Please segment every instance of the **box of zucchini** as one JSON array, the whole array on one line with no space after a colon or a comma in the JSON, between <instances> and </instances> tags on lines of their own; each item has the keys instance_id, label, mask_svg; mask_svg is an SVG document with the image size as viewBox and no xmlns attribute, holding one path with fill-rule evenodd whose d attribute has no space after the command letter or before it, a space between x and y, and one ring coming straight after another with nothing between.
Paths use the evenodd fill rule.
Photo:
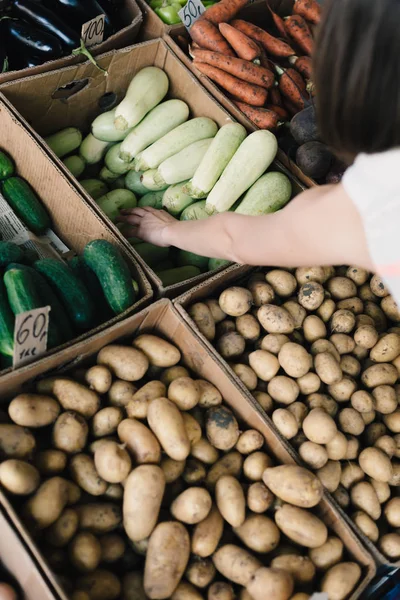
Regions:
<instances>
[{"instance_id":1,"label":"box of zucchini","mask_svg":"<svg viewBox=\"0 0 400 600\"><path fill-rule=\"evenodd\" d=\"M2 271L0 282L0 346L1 368L12 366L14 350L14 321L17 314L46 306L51 306L47 348L51 351L64 344L69 344L129 314L151 298L151 289L140 267L125 250L123 245L109 230L49 159L44 151L16 118L5 103L0 103L0 126L2 133L2 148L0 152L0 230L4 239L0 242L0 263Z\"/></svg>"},{"instance_id":2,"label":"box of zucchini","mask_svg":"<svg viewBox=\"0 0 400 600\"><path fill-rule=\"evenodd\" d=\"M248 136L243 126L232 121L227 114L209 95L162 41L154 41L104 56L100 59L100 66L108 71L107 77L90 63L33 78L20 83L3 86L2 90L43 137L54 153L80 182L80 188L111 226L116 224L120 209L137 206L149 206L166 210L176 218L181 220L206 218L210 215L228 210L253 215L273 212L283 207L300 188L274 161L277 150L276 137L268 131L258 131ZM159 248L130 237L129 229L119 231L115 226L114 231L126 235L134 254L140 258L161 295L173 296L206 278L214 270L223 268L228 262L173 249ZM112 98L116 107L104 111L105 100ZM69 96L58 97L60 86Z\"/></svg>"},{"instance_id":3,"label":"box of zucchini","mask_svg":"<svg viewBox=\"0 0 400 600\"><path fill-rule=\"evenodd\" d=\"M87 358L64 372L46 373L29 388L8 390L5 406L10 421L0 425L0 501L61 599L82 600L234 600L307 600L314 591L323 591L330 600L356 600L376 572L374 562L325 495L318 477L305 468L296 466L286 448L252 402L246 399L166 299L80 346L80 353Z\"/></svg>"}]
</instances>

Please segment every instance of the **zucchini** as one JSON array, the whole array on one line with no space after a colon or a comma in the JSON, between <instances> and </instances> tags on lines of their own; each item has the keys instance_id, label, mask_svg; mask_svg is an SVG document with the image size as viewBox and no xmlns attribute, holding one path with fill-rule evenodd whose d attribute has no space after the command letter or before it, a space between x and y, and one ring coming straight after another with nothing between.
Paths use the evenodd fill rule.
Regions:
<instances>
[{"instance_id":1,"label":"zucchini","mask_svg":"<svg viewBox=\"0 0 400 600\"><path fill-rule=\"evenodd\" d=\"M120 189L125 189L125 177L122 175L115 180L111 182L110 183L110 188L111 190Z\"/></svg>"},{"instance_id":2,"label":"zucchini","mask_svg":"<svg viewBox=\"0 0 400 600\"><path fill-rule=\"evenodd\" d=\"M156 269L154 270L157 272L159 272L172 269L176 267L175 266L172 260L168 259L163 261L162 261L158 264Z\"/></svg>"},{"instance_id":3,"label":"zucchini","mask_svg":"<svg viewBox=\"0 0 400 600\"><path fill-rule=\"evenodd\" d=\"M138 207L144 207L149 206L158 209L162 209L163 205L163 198L166 191L162 190L161 191L151 192L146 193L138 202Z\"/></svg>"},{"instance_id":4,"label":"zucchini","mask_svg":"<svg viewBox=\"0 0 400 600\"><path fill-rule=\"evenodd\" d=\"M0 241L0 267L5 267L11 263L18 263L24 261L24 253L23 249L19 246L11 242L4 241Z\"/></svg>"},{"instance_id":5,"label":"zucchini","mask_svg":"<svg viewBox=\"0 0 400 600\"><path fill-rule=\"evenodd\" d=\"M229 265L233 263L230 261L225 259L211 258L208 263L208 271L212 271Z\"/></svg>"},{"instance_id":6,"label":"zucchini","mask_svg":"<svg viewBox=\"0 0 400 600\"><path fill-rule=\"evenodd\" d=\"M185 266L183 267L179 267L156 272L164 287L168 287L187 280L197 276L202 273L199 268L194 266Z\"/></svg>"},{"instance_id":7,"label":"zucchini","mask_svg":"<svg viewBox=\"0 0 400 600\"><path fill-rule=\"evenodd\" d=\"M267 169L275 158L278 149L276 137L270 131L262 130L250 134L242 143L225 169L220 178L208 196L206 203L206 209L209 214L217 213L228 211L239 198L245 192L256 182Z\"/></svg>"},{"instance_id":8,"label":"zucchini","mask_svg":"<svg viewBox=\"0 0 400 600\"><path fill-rule=\"evenodd\" d=\"M141 180L142 172L137 172L133 170L129 170L125 177L125 187L136 194L141 195L145 195L150 191L142 184Z\"/></svg>"},{"instance_id":9,"label":"zucchini","mask_svg":"<svg viewBox=\"0 0 400 600\"><path fill-rule=\"evenodd\" d=\"M135 170L142 171L158 168L163 161L179 152L191 144L200 140L214 137L218 130L216 123L210 119L205 117L197 117L186 122L180 125L162 137L142 152L135 158L134 165Z\"/></svg>"},{"instance_id":10,"label":"zucchini","mask_svg":"<svg viewBox=\"0 0 400 600\"><path fill-rule=\"evenodd\" d=\"M134 76L129 86L124 99L115 109L115 118L114 123L117 130L125 131L137 125L146 115L149 111L159 104L166 95L169 87L169 81L167 76L163 70L157 67L145 67Z\"/></svg>"},{"instance_id":11,"label":"zucchini","mask_svg":"<svg viewBox=\"0 0 400 600\"><path fill-rule=\"evenodd\" d=\"M68 127L44 138L45 141L54 153L60 158L64 157L78 149L82 142L82 134L79 129L72 127Z\"/></svg>"},{"instance_id":12,"label":"zucchini","mask_svg":"<svg viewBox=\"0 0 400 600\"><path fill-rule=\"evenodd\" d=\"M116 221L122 209L135 208L137 204L136 196L131 191L124 189L117 189L109 192L107 194L96 200L96 202L99 207L113 223Z\"/></svg>"},{"instance_id":13,"label":"zucchini","mask_svg":"<svg viewBox=\"0 0 400 600\"><path fill-rule=\"evenodd\" d=\"M119 143L112 146L107 152L105 156L105 164L108 169L114 173L121 175L125 175L132 167L132 163L126 162L121 159L119 155L120 151L121 144Z\"/></svg>"},{"instance_id":14,"label":"zucchini","mask_svg":"<svg viewBox=\"0 0 400 600\"><path fill-rule=\"evenodd\" d=\"M131 161L143 150L162 137L170 131L187 120L189 116L189 106L184 102L177 99L173 99L162 103L151 110L146 116L127 136L121 145L120 153L121 159L127 162Z\"/></svg>"},{"instance_id":15,"label":"zucchini","mask_svg":"<svg viewBox=\"0 0 400 600\"><path fill-rule=\"evenodd\" d=\"M85 162L90 165L99 163L103 158L110 147L113 143L101 141L97 139L90 133L85 138L82 142L80 146L79 153Z\"/></svg>"},{"instance_id":16,"label":"zucchini","mask_svg":"<svg viewBox=\"0 0 400 600\"><path fill-rule=\"evenodd\" d=\"M141 183L150 191L160 191L164 190L169 186L164 181L160 180L156 181L157 169L149 169L151 170L144 171L141 177Z\"/></svg>"},{"instance_id":17,"label":"zucchini","mask_svg":"<svg viewBox=\"0 0 400 600\"><path fill-rule=\"evenodd\" d=\"M96 320L99 325L106 322L113 318L113 314L109 307L102 288L98 279L94 272L87 265L82 256L75 256L69 261L69 265L72 270L88 290L92 298L95 299L95 307L97 318Z\"/></svg>"},{"instance_id":18,"label":"zucchini","mask_svg":"<svg viewBox=\"0 0 400 600\"><path fill-rule=\"evenodd\" d=\"M47 281L57 292L74 327L80 331L90 329L94 323L95 312L94 303L85 285L80 281L69 267L56 259L46 258L35 262L34 267L38 272L42 274Z\"/></svg>"},{"instance_id":19,"label":"zucchini","mask_svg":"<svg viewBox=\"0 0 400 600\"><path fill-rule=\"evenodd\" d=\"M194 202L193 198L192 198L182 191L187 183L188 182L183 182L178 184L170 186L164 193L162 201L162 208L168 211L171 215L175 216L179 216L182 212L185 209L189 206Z\"/></svg>"},{"instance_id":20,"label":"zucchini","mask_svg":"<svg viewBox=\"0 0 400 600\"><path fill-rule=\"evenodd\" d=\"M95 240L88 243L85 248L83 253L83 257L86 263L94 272L99 280L107 301L114 314L120 314L132 306L136 299L136 294L129 269L119 250L106 240Z\"/></svg>"},{"instance_id":21,"label":"zucchini","mask_svg":"<svg viewBox=\"0 0 400 600\"><path fill-rule=\"evenodd\" d=\"M114 173L111 171L105 166L100 170L99 176L100 180L109 185L109 186L117 180L120 176L119 174Z\"/></svg>"},{"instance_id":22,"label":"zucchini","mask_svg":"<svg viewBox=\"0 0 400 600\"><path fill-rule=\"evenodd\" d=\"M27 182L23 179L17 176L13 176L3 181L1 187L4 197L16 214L27 227L29 230L38 235L43 234L51 225L51 219L45 208L38 198L36 194Z\"/></svg>"},{"instance_id":23,"label":"zucchini","mask_svg":"<svg viewBox=\"0 0 400 600\"><path fill-rule=\"evenodd\" d=\"M280 209L288 203L292 195L292 186L288 177L280 172L268 172L259 179L254 184L248 191L235 211L237 214L256 216L275 212Z\"/></svg>"},{"instance_id":24,"label":"zucchini","mask_svg":"<svg viewBox=\"0 0 400 600\"><path fill-rule=\"evenodd\" d=\"M208 257L204 257L188 251L183 250L179 250L177 258L177 262L179 266L194 266L199 268L203 272L208 271L208 264L209 260Z\"/></svg>"},{"instance_id":25,"label":"zucchini","mask_svg":"<svg viewBox=\"0 0 400 600\"><path fill-rule=\"evenodd\" d=\"M137 252L146 263L151 267L155 267L158 263L167 259L169 254L169 247L159 247L147 242L141 242L134 246Z\"/></svg>"},{"instance_id":26,"label":"zucchini","mask_svg":"<svg viewBox=\"0 0 400 600\"><path fill-rule=\"evenodd\" d=\"M206 200L201 200L190 205L184 209L180 216L180 220L184 221L187 220L199 220L204 219L210 217L206 211Z\"/></svg>"},{"instance_id":27,"label":"zucchini","mask_svg":"<svg viewBox=\"0 0 400 600\"><path fill-rule=\"evenodd\" d=\"M79 182L89 195L95 200L106 194L108 191L108 187L105 182L94 178L92 179L86 179Z\"/></svg>"},{"instance_id":28,"label":"zucchini","mask_svg":"<svg viewBox=\"0 0 400 600\"><path fill-rule=\"evenodd\" d=\"M188 180L193 176L212 142L212 138L208 138L193 143L188 146L173 156L165 160L158 168L154 177L155 183L173 185Z\"/></svg>"},{"instance_id":29,"label":"zucchini","mask_svg":"<svg viewBox=\"0 0 400 600\"><path fill-rule=\"evenodd\" d=\"M14 345L14 329L15 319L8 300L7 291L4 283L2 279L0 279L0 354L10 357L13 357Z\"/></svg>"},{"instance_id":30,"label":"zucchini","mask_svg":"<svg viewBox=\"0 0 400 600\"><path fill-rule=\"evenodd\" d=\"M79 178L83 173L85 169L86 165L85 161L81 157L77 155L73 155L64 159L63 162L66 167L71 173L74 177Z\"/></svg>"},{"instance_id":31,"label":"zucchini","mask_svg":"<svg viewBox=\"0 0 400 600\"><path fill-rule=\"evenodd\" d=\"M15 165L13 159L5 152L0 150L0 180L3 180L14 175L15 171Z\"/></svg>"},{"instance_id":32,"label":"zucchini","mask_svg":"<svg viewBox=\"0 0 400 600\"><path fill-rule=\"evenodd\" d=\"M246 137L247 133L244 127L237 123L228 123L219 130L203 158L191 181L187 185L184 192L195 199L205 198L217 182L226 167L239 147Z\"/></svg>"},{"instance_id":33,"label":"zucchini","mask_svg":"<svg viewBox=\"0 0 400 600\"><path fill-rule=\"evenodd\" d=\"M115 115L115 108L99 115L93 122L91 128L91 132L96 139L106 142L120 142L124 140L130 131L129 129L122 131L117 130L114 125Z\"/></svg>"}]
</instances>

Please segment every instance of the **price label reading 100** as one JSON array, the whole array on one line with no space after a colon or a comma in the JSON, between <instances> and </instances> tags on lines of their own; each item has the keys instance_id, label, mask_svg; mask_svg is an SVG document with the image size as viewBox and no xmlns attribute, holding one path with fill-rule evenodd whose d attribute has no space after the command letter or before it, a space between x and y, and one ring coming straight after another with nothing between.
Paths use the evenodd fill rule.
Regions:
<instances>
[{"instance_id":1,"label":"price label reading 100","mask_svg":"<svg viewBox=\"0 0 400 600\"><path fill-rule=\"evenodd\" d=\"M50 306L45 307L21 313L16 316L14 332L14 351L13 364L14 368L30 362L46 352L47 348L47 341Z\"/></svg>"},{"instance_id":2,"label":"price label reading 100","mask_svg":"<svg viewBox=\"0 0 400 600\"><path fill-rule=\"evenodd\" d=\"M90 47L94 45L102 42L104 37L105 21L105 16L106 15L102 14L89 21L82 26L81 37L86 47Z\"/></svg>"},{"instance_id":3,"label":"price label reading 100","mask_svg":"<svg viewBox=\"0 0 400 600\"><path fill-rule=\"evenodd\" d=\"M200 16L204 13L206 9L200 0L188 0L187 4L178 13L187 30L189 30Z\"/></svg>"}]
</instances>

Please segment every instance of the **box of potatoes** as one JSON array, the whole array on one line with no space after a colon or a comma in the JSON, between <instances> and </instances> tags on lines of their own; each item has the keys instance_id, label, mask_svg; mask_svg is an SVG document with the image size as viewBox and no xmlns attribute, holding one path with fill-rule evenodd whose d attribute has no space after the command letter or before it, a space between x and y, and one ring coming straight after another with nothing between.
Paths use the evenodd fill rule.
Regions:
<instances>
[{"instance_id":1,"label":"box of potatoes","mask_svg":"<svg viewBox=\"0 0 400 600\"><path fill-rule=\"evenodd\" d=\"M315 590L327 593L330 600L358 599L376 571L374 561L323 491L321 481L309 470L296 465L286 446L268 422L257 402L244 394L168 300L163 300L81 344L76 362L62 371L63 355L52 356L53 369L20 390L16 385L4 399L0 430L0 502L60 600L160 600L169 598L173 600L306 600ZM0 537L0 552L6 550Z\"/></svg>"},{"instance_id":2,"label":"box of potatoes","mask_svg":"<svg viewBox=\"0 0 400 600\"><path fill-rule=\"evenodd\" d=\"M232 271L221 281L212 280L177 299L176 306L183 318L196 329L202 340L247 397L256 400L268 421L297 453L297 461L312 470L341 507L343 513L380 564L400 563L400 411L398 406L400 387L398 383L400 363L400 313L386 287L379 277L357 267L256 270L238 279Z\"/></svg>"}]
</instances>

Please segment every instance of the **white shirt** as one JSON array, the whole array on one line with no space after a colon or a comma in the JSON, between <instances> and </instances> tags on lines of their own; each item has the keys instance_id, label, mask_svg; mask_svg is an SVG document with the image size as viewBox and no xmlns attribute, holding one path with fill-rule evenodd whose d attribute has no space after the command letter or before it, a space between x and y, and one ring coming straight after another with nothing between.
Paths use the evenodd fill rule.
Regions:
<instances>
[{"instance_id":1,"label":"white shirt","mask_svg":"<svg viewBox=\"0 0 400 600\"><path fill-rule=\"evenodd\" d=\"M353 165L345 172L342 182L346 192L354 203L359 212L363 222L370 254L377 272L387 284L396 303L400 306L400 147L383 153L373 154L360 154L356 159Z\"/></svg>"}]
</instances>

